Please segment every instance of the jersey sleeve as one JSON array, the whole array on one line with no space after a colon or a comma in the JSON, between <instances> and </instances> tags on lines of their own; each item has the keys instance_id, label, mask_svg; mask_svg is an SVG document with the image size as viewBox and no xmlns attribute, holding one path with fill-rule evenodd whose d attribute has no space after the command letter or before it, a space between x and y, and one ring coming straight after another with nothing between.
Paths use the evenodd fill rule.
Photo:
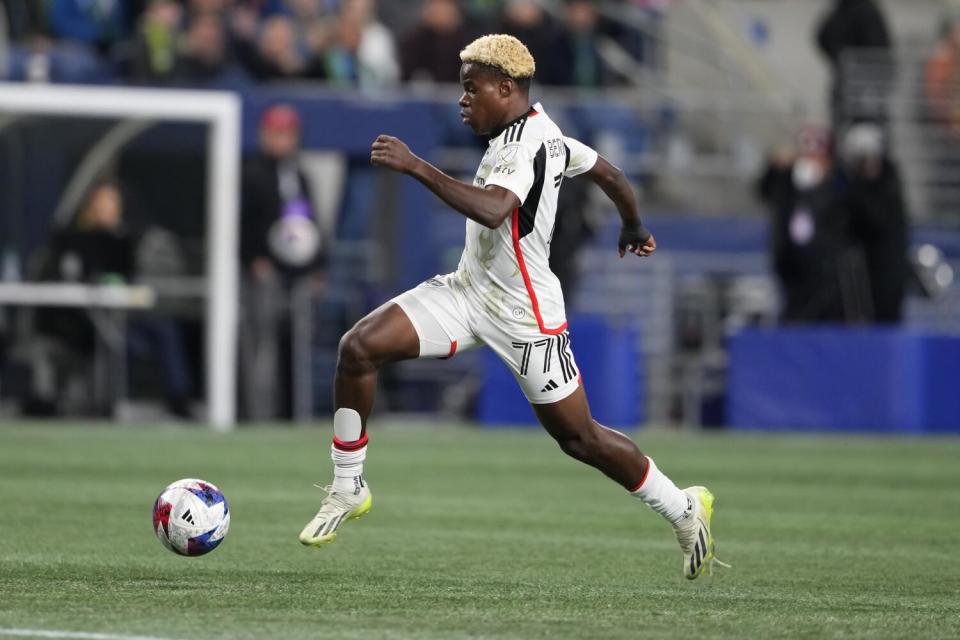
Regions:
<instances>
[{"instance_id":1,"label":"jersey sleeve","mask_svg":"<svg viewBox=\"0 0 960 640\"><path fill-rule=\"evenodd\" d=\"M498 151L494 161L494 166L485 182L485 186L498 185L511 191L518 197L521 203L525 201L534 181L533 155L527 145L518 142L505 145Z\"/></svg>"},{"instance_id":2,"label":"jersey sleeve","mask_svg":"<svg viewBox=\"0 0 960 640\"><path fill-rule=\"evenodd\" d=\"M573 177L590 170L595 164L598 157L598 153L590 147L571 137L564 137L564 141L567 151L567 164L564 173L564 177Z\"/></svg>"}]
</instances>

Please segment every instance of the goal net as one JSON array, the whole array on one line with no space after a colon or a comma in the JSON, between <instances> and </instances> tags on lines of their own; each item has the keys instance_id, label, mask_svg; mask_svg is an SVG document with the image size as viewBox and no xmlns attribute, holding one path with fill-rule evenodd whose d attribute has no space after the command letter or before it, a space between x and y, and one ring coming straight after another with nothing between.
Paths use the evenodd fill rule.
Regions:
<instances>
[{"instance_id":1,"label":"goal net","mask_svg":"<svg viewBox=\"0 0 960 640\"><path fill-rule=\"evenodd\" d=\"M139 287L123 286L109 303L95 298L97 286L82 286L54 291L54 303L86 312L91 307L114 312L143 305L143 296L192 304L203 332L197 343L203 345L202 379L193 383L204 390L206 416L213 429L229 430L235 422L236 356L238 300L238 180L241 138L239 98L226 92L0 84L0 288L0 307L30 306L41 287L29 287L36 275L31 257L44 247L54 230L76 222L78 208L94 186L108 180L132 197L123 199L124 223L151 230L138 245L137 257L141 259L148 236L157 254L163 256L164 239L174 239L179 257L167 272L161 267L143 275Z\"/></svg>"}]
</instances>

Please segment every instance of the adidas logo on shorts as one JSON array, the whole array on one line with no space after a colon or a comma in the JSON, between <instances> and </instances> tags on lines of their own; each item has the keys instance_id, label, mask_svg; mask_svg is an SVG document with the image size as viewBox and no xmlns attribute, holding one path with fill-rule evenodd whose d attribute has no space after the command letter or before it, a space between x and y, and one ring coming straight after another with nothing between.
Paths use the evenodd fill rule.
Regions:
<instances>
[{"instance_id":1,"label":"adidas logo on shorts","mask_svg":"<svg viewBox=\"0 0 960 640\"><path fill-rule=\"evenodd\" d=\"M541 389L541 394L556 389L560 386L551 378L546 385Z\"/></svg>"}]
</instances>

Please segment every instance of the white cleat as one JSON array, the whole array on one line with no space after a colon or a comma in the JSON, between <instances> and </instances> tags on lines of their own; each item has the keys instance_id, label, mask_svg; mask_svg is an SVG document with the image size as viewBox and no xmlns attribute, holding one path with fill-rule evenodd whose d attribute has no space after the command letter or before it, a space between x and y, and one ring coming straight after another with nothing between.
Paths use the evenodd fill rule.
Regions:
<instances>
[{"instance_id":1,"label":"white cleat","mask_svg":"<svg viewBox=\"0 0 960 640\"><path fill-rule=\"evenodd\" d=\"M299 541L305 545L320 546L331 542L335 539L338 529L346 520L359 518L370 511L372 504L372 496L368 486L364 483L355 493L335 492L331 486L320 487L328 493L321 504L321 508L311 521L304 527L299 536Z\"/></svg>"},{"instance_id":2,"label":"white cleat","mask_svg":"<svg viewBox=\"0 0 960 640\"><path fill-rule=\"evenodd\" d=\"M711 520L713 511L714 495L703 486L694 486L684 490L692 506L690 514L675 527L675 534L681 547L683 562L683 571L686 578L692 580L700 576L707 566L712 574L713 563L729 568L731 566L715 558L714 553L715 544L711 532Z\"/></svg>"}]
</instances>

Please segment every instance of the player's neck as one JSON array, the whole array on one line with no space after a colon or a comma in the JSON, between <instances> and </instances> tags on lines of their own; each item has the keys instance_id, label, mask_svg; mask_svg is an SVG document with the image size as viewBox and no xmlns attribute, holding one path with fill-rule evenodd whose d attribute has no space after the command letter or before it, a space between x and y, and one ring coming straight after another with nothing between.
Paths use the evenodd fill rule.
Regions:
<instances>
[{"instance_id":1,"label":"player's neck","mask_svg":"<svg viewBox=\"0 0 960 640\"><path fill-rule=\"evenodd\" d=\"M508 126L521 119L529 113L532 107L525 100L523 103L519 103L507 111L508 116L504 118L501 124L496 127L491 134L491 138L495 137L504 131Z\"/></svg>"}]
</instances>

